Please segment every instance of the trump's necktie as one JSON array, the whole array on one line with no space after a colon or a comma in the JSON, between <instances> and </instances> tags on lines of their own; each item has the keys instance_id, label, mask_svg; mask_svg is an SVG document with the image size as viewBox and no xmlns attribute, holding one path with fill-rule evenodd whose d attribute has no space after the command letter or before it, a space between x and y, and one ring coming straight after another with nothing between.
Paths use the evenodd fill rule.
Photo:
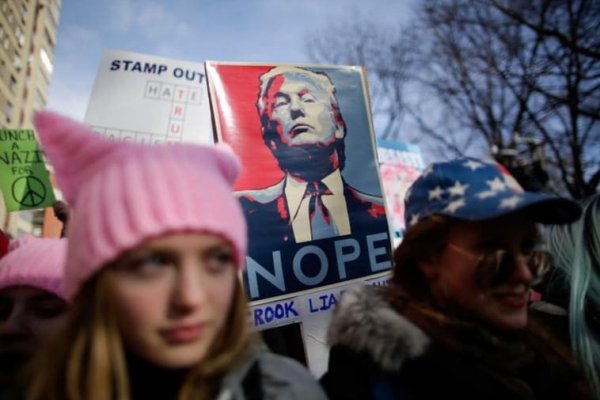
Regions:
<instances>
[{"instance_id":1,"label":"trump's necktie","mask_svg":"<svg viewBox=\"0 0 600 400\"><path fill-rule=\"evenodd\" d=\"M332 193L325 184L319 181L319 182L310 182L306 188L305 197L309 197L309 217L312 240L334 237L338 235L336 226L330 214L322 200L322 196L331 195Z\"/></svg>"}]
</instances>

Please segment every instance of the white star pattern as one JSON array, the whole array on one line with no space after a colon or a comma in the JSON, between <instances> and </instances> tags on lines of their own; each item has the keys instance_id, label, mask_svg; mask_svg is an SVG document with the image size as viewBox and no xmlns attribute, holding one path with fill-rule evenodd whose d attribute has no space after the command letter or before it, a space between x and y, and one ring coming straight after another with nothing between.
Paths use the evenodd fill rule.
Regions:
<instances>
[{"instance_id":1,"label":"white star pattern","mask_svg":"<svg viewBox=\"0 0 600 400\"><path fill-rule=\"evenodd\" d=\"M458 199L453 201L449 203L447 207L442 211L450 213L455 213L458 208L465 206L465 202L464 198L460 198Z\"/></svg>"},{"instance_id":2,"label":"white star pattern","mask_svg":"<svg viewBox=\"0 0 600 400\"><path fill-rule=\"evenodd\" d=\"M474 171L479 168L483 168L483 164L473 160L470 160L463 165L473 171Z\"/></svg>"},{"instance_id":3,"label":"white star pattern","mask_svg":"<svg viewBox=\"0 0 600 400\"><path fill-rule=\"evenodd\" d=\"M512 209L516 208L517 204L521 202L522 198L516 195L506 199L501 200L499 208L502 209Z\"/></svg>"},{"instance_id":4,"label":"white star pattern","mask_svg":"<svg viewBox=\"0 0 600 400\"><path fill-rule=\"evenodd\" d=\"M434 189L429 191L429 200L438 199L436 200L441 200L443 192L443 190L439 185L434 188Z\"/></svg>"},{"instance_id":5,"label":"white star pattern","mask_svg":"<svg viewBox=\"0 0 600 400\"><path fill-rule=\"evenodd\" d=\"M498 192L499 191L503 191L507 188L505 184L498 176L491 181L486 181L486 183L490 186L490 190Z\"/></svg>"},{"instance_id":6,"label":"white star pattern","mask_svg":"<svg viewBox=\"0 0 600 400\"><path fill-rule=\"evenodd\" d=\"M484 199L496 196L498 193L495 191L491 190L487 190L477 193L476 195L479 199L484 200Z\"/></svg>"},{"instance_id":7,"label":"white star pattern","mask_svg":"<svg viewBox=\"0 0 600 400\"><path fill-rule=\"evenodd\" d=\"M409 222L409 225L412 226L416 224L418 222L419 218L419 213L414 213L416 214L413 214Z\"/></svg>"},{"instance_id":8,"label":"white star pattern","mask_svg":"<svg viewBox=\"0 0 600 400\"><path fill-rule=\"evenodd\" d=\"M423 177L427 177L429 175L433 172L433 168L432 165L430 165L423 171L422 175Z\"/></svg>"},{"instance_id":9,"label":"white star pattern","mask_svg":"<svg viewBox=\"0 0 600 400\"><path fill-rule=\"evenodd\" d=\"M465 195L465 191L468 187L470 185L466 184L462 184L458 181L456 181L454 185L454 186L448 188L449 193L450 191L451 196L463 196Z\"/></svg>"}]
</instances>

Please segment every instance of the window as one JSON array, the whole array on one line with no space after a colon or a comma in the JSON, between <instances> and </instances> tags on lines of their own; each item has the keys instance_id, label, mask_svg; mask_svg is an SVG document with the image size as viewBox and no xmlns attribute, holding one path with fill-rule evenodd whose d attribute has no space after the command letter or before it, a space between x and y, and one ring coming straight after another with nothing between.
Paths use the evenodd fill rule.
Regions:
<instances>
[{"instance_id":1,"label":"window","mask_svg":"<svg viewBox=\"0 0 600 400\"><path fill-rule=\"evenodd\" d=\"M22 67L22 63L21 59L18 54L14 54L13 56L13 60L12 64L16 71L20 71L21 67Z\"/></svg>"},{"instance_id":2,"label":"window","mask_svg":"<svg viewBox=\"0 0 600 400\"><path fill-rule=\"evenodd\" d=\"M47 28L44 28L45 38L46 36L46 41L48 45L50 48L54 47L54 42L52 37L49 32Z\"/></svg>"},{"instance_id":3,"label":"window","mask_svg":"<svg viewBox=\"0 0 600 400\"><path fill-rule=\"evenodd\" d=\"M49 16L48 20L51 28L54 31L56 31L58 24L58 17L60 13L59 10L59 6L55 4L51 4L48 14Z\"/></svg>"},{"instance_id":4,"label":"window","mask_svg":"<svg viewBox=\"0 0 600 400\"><path fill-rule=\"evenodd\" d=\"M25 1L21 2L21 15L23 22L26 19L27 11L28 13L27 4L24 2Z\"/></svg>"},{"instance_id":5,"label":"window","mask_svg":"<svg viewBox=\"0 0 600 400\"><path fill-rule=\"evenodd\" d=\"M11 75L10 77L9 88L11 92L12 93L13 93L14 95L17 82L14 76Z\"/></svg>"},{"instance_id":6,"label":"window","mask_svg":"<svg viewBox=\"0 0 600 400\"><path fill-rule=\"evenodd\" d=\"M7 101L4 108L4 112L5 118L7 122L10 122L11 120L13 109L12 103L9 101Z\"/></svg>"},{"instance_id":7,"label":"window","mask_svg":"<svg viewBox=\"0 0 600 400\"><path fill-rule=\"evenodd\" d=\"M39 83L42 87L47 88L49 87L50 83L47 73L44 72L44 69L40 68L39 68L36 76Z\"/></svg>"},{"instance_id":8,"label":"window","mask_svg":"<svg viewBox=\"0 0 600 400\"><path fill-rule=\"evenodd\" d=\"M19 26L15 30L15 35L19 46L23 46L23 45L25 41L25 36L22 32Z\"/></svg>"},{"instance_id":9,"label":"window","mask_svg":"<svg viewBox=\"0 0 600 400\"><path fill-rule=\"evenodd\" d=\"M40 56L42 63L50 75L52 74L53 70L53 66L52 62L49 57L48 54L44 48L43 47L40 51ZM49 82L46 83L49 84Z\"/></svg>"},{"instance_id":10,"label":"window","mask_svg":"<svg viewBox=\"0 0 600 400\"><path fill-rule=\"evenodd\" d=\"M36 100L35 98L36 105L36 109L42 109L44 108L46 103L46 99L44 95L41 93L39 89L36 89Z\"/></svg>"}]
</instances>

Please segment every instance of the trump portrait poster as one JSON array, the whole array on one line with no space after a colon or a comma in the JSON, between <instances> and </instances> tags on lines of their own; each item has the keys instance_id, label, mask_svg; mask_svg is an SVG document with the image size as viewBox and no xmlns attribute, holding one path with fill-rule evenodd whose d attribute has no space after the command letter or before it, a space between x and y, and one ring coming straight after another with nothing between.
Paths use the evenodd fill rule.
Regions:
<instances>
[{"instance_id":1,"label":"trump portrait poster","mask_svg":"<svg viewBox=\"0 0 600 400\"><path fill-rule=\"evenodd\" d=\"M206 70L218 141L227 142L239 156L243 164L242 173L235 188L248 222L249 244L244 281L249 298L253 301L271 299L365 277L390 269L390 239L376 156L365 74L363 68L350 66L300 66L206 62Z\"/></svg>"}]
</instances>

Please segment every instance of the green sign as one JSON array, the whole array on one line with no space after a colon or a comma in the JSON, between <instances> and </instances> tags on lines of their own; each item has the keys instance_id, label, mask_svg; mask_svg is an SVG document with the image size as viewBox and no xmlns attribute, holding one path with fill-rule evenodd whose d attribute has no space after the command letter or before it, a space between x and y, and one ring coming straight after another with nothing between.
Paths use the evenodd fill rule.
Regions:
<instances>
[{"instance_id":1,"label":"green sign","mask_svg":"<svg viewBox=\"0 0 600 400\"><path fill-rule=\"evenodd\" d=\"M52 205L55 201L54 194L44 162L41 151L38 146L33 130L20 129L16 130L0 129L0 187L8 211L14 211L43 208Z\"/></svg>"}]
</instances>

